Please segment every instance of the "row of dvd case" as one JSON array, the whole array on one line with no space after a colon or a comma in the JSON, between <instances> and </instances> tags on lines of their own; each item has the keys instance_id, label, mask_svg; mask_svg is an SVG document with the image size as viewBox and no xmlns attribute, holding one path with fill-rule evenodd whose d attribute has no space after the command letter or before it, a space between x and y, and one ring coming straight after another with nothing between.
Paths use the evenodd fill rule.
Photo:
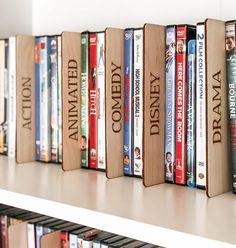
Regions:
<instances>
[{"instance_id":1,"label":"row of dvd case","mask_svg":"<svg viewBox=\"0 0 236 248\"><path fill-rule=\"evenodd\" d=\"M199 134L203 131L196 128L196 123L200 117L203 122L203 114L198 113L198 107L196 110L196 105L199 106L198 101L199 97L196 97L196 91L199 92L198 88L196 88L196 69L198 72L198 62L196 66L196 52L197 50L203 53L196 42L196 26L179 25L177 26L168 26L166 30L166 114L165 145L165 175L166 181L179 184L187 184L190 186L195 186L196 179L195 175L201 172L196 172L196 168L195 143L195 139L198 143ZM199 25L197 28L197 36L201 38L204 33L199 34ZM200 178L206 180L206 173L204 172ZM195 136L197 132L197 141ZM201 64L204 64L203 59ZM204 162L204 167L206 166Z\"/></svg>"},{"instance_id":2,"label":"row of dvd case","mask_svg":"<svg viewBox=\"0 0 236 248\"><path fill-rule=\"evenodd\" d=\"M123 175L124 109L124 36L124 30L109 28L104 32L96 33L79 33L65 32L60 36L44 36L40 37L26 36L19 36L13 37L14 43L12 49L14 56L12 76L8 76L1 86L6 84L9 92L7 96L12 102L5 105L15 105L6 112L4 108L1 112L5 117L6 113L11 113L13 117L6 115L6 121L14 120L12 126L16 129L10 132L11 123L6 124L7 141L16 142L12 146L15 153L12 157L16 156L16 160L20 163L38 160L46 162L62 162L63 169L67 170L85 167L104 169L106 164L107 177L111 178ZM147 90L147 94L152 94L151 101L155 101L151 106L152 110L159 113L160 101L163 108L164 96L159 98L159 83L158 71L161 64L163 74L164 63L156 63L160 59L165 59L160 53L155 53L152 59L148 59L145 65L148 70L152 70L151 77L147 75L146 80L152 83L153 91ZM148 24L142 30L148 34L142 44L146 44L146 54L151 54L152 47L155 47L155 40L160 33L164 38L164 26ZM160 110L160 114L151 115L152 120L150 128L154 143L158 144L158 133L153 129L163 129L164 123L159 124L159 118L163 120L164 112ZM155 181L164 177L149 173L150 181L146 185L155 184ZM161 154L160 150L164 147L155 145L151 147L159 152L152 152L151 149L146 149L146 154ZM147 166L152 166L151 156L147 156L146 162ZM164 41L163 38L157 48L163 52ZM162 156L154 161L161 165ZM140 49L138 57L142 58L144 52ZM11 87L8 79L14 78ZM11 61L10 51L6 58ZM147 100L146 106L150 108L150 104ZM139 150L144 151L141 145ZM6 148L10 150L9 143ZM146 136L151 136L147 131ZM141 169L139 175L143 174ZM0 127L4 127L3 122Z\"/></svg>"},{"instance_id":3,"label":"row of dvd case","mask_svg":"<svg viewBox=\"0 0 236 248\"><path fill-rule=\"evenodd\" d=\"M0 244L1 248L23 248L27 247L30 248L66 248L101 248L115 247L118 248L124 247L131 248L152 248L159 247L154 245L122 236L77 224L42 215L24 210L4 205L0 205Z\"/></svg>"},{"instance_id":4,"label":"row of dvd case","mask_svg":"<svg viewBox=\"0 0 236 248\"><path fill-rule=\"evenodd\" d=\"M166 107L165 152L165 180L168 182L206 189L207 185L207 177L212 176L208 168L212 163L220 165L228 177L228 182L231 183L229 172L231 174L233 191L235 192L235 168L234 147L235 133L234 129L235 115L235 51L235 21L230 21L225 24L222 21L221 25L225 25L224 30L220 38L221 42L216 44L220 49L214 49L215 54L221 52L221 57L216 57L220 62L213 74L209 75L209 64L211 50L209 46L214 48L214 44L209 43L210 38L207 37L207 23L212 22L210 21L203 23L199 23L195 26L181 25L166 27ZM224 152L219 159L218 153L212 153L210 158L207 153L213 149L214 145L219 147L224 143ZM229 119L230 131L228 133L228 121ZM215 170L215 177L219 177L217 172ZM231 151L231 155L228 154L228 150ZM229 140L231 144L229 147Z\"/></svg>"},{"instance_id":5,"label":"row of dvd case","mask_svg":"<svg viewBox=\"0 0 236 248\"><path fill-rule=\"evenodd\" d=\"M133 172L138 160L141 164L144 185L149 186L165 182L165 173L168 167L163 165L166 158L170 155L165 148L165 126L169 128L170 124L175 126L171 133L166 135L173 142L173 135L177 135L179 143L178 147L179 155L173 153L176 161L175 172L180 184L185 184L186 176L181 172L186 166L186 155L187 133L191 134L189 140L198 140L198 130L194 139L194 130L187 131L187 116L190 129L193 125L194 106L187 112L186 81L188 68L192 86L194 79L194 56L205 55L205 63L201 57L195 64L199 64L200 92L203 97L205 92L205 113L199 114L205 123L207 131L202 131L206 144L201 146L197 145L196 150L200 149L206 160L205 174L207 194L213 196L228 191L231 184L231 169L229 165L227 125L227 103L225 45L225 22L208 19L202 25L204 32L204 41L200 41L202 34L197 35L196 45L189 45L189 66L187 67L186 38L183 34L188 34L186 25L182 26L183 30L176 33L178 52L176 56L176 60L180 59L173 74L177 81L165 84L166 72L172 68L166 61L173 63L174 43L166 46L165 37L165 26L150 24L145 24L143 28L126 30L114 28L107 28L104 33L83 33L63 32L61 36L45 37L15 36L15 76L16 116L12 113L16 118L16 158L18 162L26 162L35 160L35 142L39 132L41 146L39 152L48 151L46 162L58 157L53 155L49 142L53 140L49 130L54 125L59 134L55 135L58 154L64 170L69 170L87 166L94 157L95 165L104 160L107 178L112 178L120 176L129 171ZM166 107L174 104L178 110L175 118L164 119L170 115ZM99 143L103 143L103 159L98 155ZM62 84L53 92L55 78ZM98 124L99 116L103 116L102 125ZM195 103L193 95L188 102ZM167 88L171 88L171 93L165 93ZM100 131L103 141L98 141ZM35 61L40 63L36 65L36 78L35 75ZM171 87L176 86L174 95ZM194 143L188 143L188 147L192 147ZM191 52L197 49L197 55ZM178 100L173 103L173 96ZM195 86L187 87L193 90ZM40 39L41 45L36 44ZM98 87L100 83L105 87ZM61 114L61 128L59 123ZM45 53L41 54L41 48ZM205 83L202 76L205 75ZM14 135L13 131L8 135Z\"/></svg>"},{"instance_id":6,"label":"row of dvd case","mask_svg":"<svg viewBox=\"0 0 236 248\"><path fill-rule=\"evenodd\" d=\"M15 46L15 37L10 37L9 39L0 41L0 153L7 155L10 157L15 157L15 147L16 137L15 139L16 129L15 125L16 121L16 115L15 94L16 90L15 79L16 81L15 74L15 63L16 59Z\"/></svg>"},{"instance_id":7,"label":"row of dvd case","mask_svg":"<svg viewBox=\"0 0 236 248\"><path fill-rule=\"evenodd\" d=\"M131 176L142 176L143 164L142 134L143 124L143 89L142 85L143 67L143 29L126 29L124 35L124 174Z\"/></svg>"},{"instance_id":8,"label":"row of dvd case","mask_svg":"<svg viewBox=\"0 0 236 248\"><path fill-rule=\"evenodd\" d=\"M44 36L35 38L35 60L36 90L35 94L36 100L36 160L47 162L51 161L57 163L62 161L62 128L61 85L61 36Z\"/></svg>"},{"instance_id":9,"label":"row of dvd case","mask_svg":"<svg viewBox=\"0 0 236 248\"><path fill-rule=\"evenodd\" d=\"M92 33L87 32L81 34L81 126L80 124L81 132L81 166L83 167L95 169L105 170L106 166L105 155L105 37L104 32Z\"/></svg>"}]
</instances>

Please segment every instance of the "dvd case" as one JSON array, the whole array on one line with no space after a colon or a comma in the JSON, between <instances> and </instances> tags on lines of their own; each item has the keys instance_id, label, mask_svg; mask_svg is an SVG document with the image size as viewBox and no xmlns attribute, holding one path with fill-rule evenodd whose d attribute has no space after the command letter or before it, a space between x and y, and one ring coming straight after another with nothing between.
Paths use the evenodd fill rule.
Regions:
<instances>
[{"instance_id":1,"label":"dvd case","mask_svg":"<svg viewBox=\"0 0 236 248\"><path fill-rule=\"evenodd\" d=\"M51 123L51 133L51 161L56 163L59 161L58 150L59 152L58 145L59 145L58 138L59 138L58 133L59 124L58 121L58 92L59 94L58 87L58 41L57 36L53 36L51 37L50 38L50 85L51 83L50 92L51 90L50 95L51 96L50 103Z\"/></svg>"},{"instance_id":2,"label":"dvd case","mask_svg":"<svg viewBox=\"0 0 236 248\"><path fill-rule=\"evenodd\" d=\"M134 55L133 50L134 40L133 38L134 34L134 30L132 29L126 29L124 35L124 81L125 79L124 86L124 168L124 174L127 175L133 175L133 159L134 155L133 152L133 141L134 143L133 136L134 138L133 131L134 131L133 126L134 122L133 115L133 63L133 57Z\"/></svg>"},{"instance_id":3,"label":"dvd case","mask_svg":"<svg viewBox=\"0 0 236 248\"><path fill-rule=\"evenodd\" d=\"M62 143L62 53L61 51L62 47L61 40L61 36L58 36L57 40L58 48L57 47L58 55L57 60L58 68L57 66L58 82L58 100L57 98L58 104L58 162L61 163L62 163L62 148L63 150Z\"/></svg>"},{"instance_id":4,"label":"dvd case","mask_svg":"<svg viewBox=\"0 0 236 248\"><path fill-rule=\"evenodd\" d=\"M174 168L175 158L175 135L176 137L175 130L175 92L176 58L176 26L167 26L166 31L166 65L166 87L165 91L166 95L166 102L165 109L166 113L165 120L165 181L173 183L175 182Z\"/></svg>"},{"instance_id":5,"label":"dvd case","mask_svg":"<svg viewBox=\"0 0 236 248\"><path fill-rule=\"evenodd\" d=\"M86 227L85 226L77 230L71 231L69 235L69 238L70 242L69 240L70 247L83 247L81 246L82 244L82 238L81 240L78 236L81 234L85 233L90 230L92 229L88 227Z\"/></svg>"},{"instance_id":6,"label":"dvd case","mask_svg":"<svg viewBox=\"0 0 236 248\"><path fill-rule=\"evenodd\" d=\"M51 132L50 125L51 121L50 114L50 90L51 86L50 79L50 41L50 37L45 36L40 38L40 93L40 146L40 155L41 153L40 160L48 163L51 159Z\"/></svg>"},{"instance_id":7,"label":"dvd case","mask_svg":"<svg viewBox=\"0 0 236 248\"><path fill-rule=\"evenodd\" d=\"M88 113L89 101L88 97L89 83L89 34L88 32L86 33L81 34L81 166L84 167L88 167L89 159L88 149L89 133L89 120Z\"/></svg>"},{"instance_id":8,"label":"dvd case","mask_svg":"<svg viewBox=\"0 0 236 248\"><path fill-rule=\"evenodd\" d=\"M5 64L4 68L5 68L4 74L5 72L4 79L4 102L5 106L4 121L3 127L4 133L4 145L3 154L7 155L8 153L8 145L9 127L8 117L9 107L9 85L8 74L9 66L8 68L9 54L9 41L7 38L5 41Z\"/></svg>"},{"instance_id":9,"label":"dvd case","mask_svg":"<svg viewBox=\"0 0 236 248\"><path fill-rule=\"evenodd\" d=\"M196 187L204 189L206 188L206 157L206 78L205 69L206 65L205 54L205 27L204 23L197 23L196 48Z\"/></svg>"},{"instance_id":10,"label":"dvd case","mask_svg":"<svg viewBox=\"0 0 236 248\"><path fill-rule=\"evenodd\" d=\"M5 114L5 96L4 92L5 92L4 86L5 66L5 40L0 40L0 154L3 154L4 152L4 136L5 136L4 132Z\"/></svg>"},{"instance_id":11,"label":"dvd case","mask_svg":"<svg viewBox=\"0 0 236 248\"><path fill-rule=\"evenodd\" d=\"M96 169L97 169L98 162L97 145L97 132L98 134L97 117L98 113L97 112L97 92L98 90L97 83L97 34L95 33L90 33L89 36L89 43L90 41L89 48L90 59L89 64L90 64L89 75L89 168Z\"/></svg>"},{"instance_id":12,"label":"dvd case","mask_svg":"<svg viewBox=\"0 0 236 248\"><path fill-rule=\"evenodd\" d=\"M195 39L188 41L187 69L187 123L187 135L186 133L187 139L187 185L191 187L195 187L196 181L195 179L196 169L195 142L196 123L195 121L196 117L195 112L195 106L196 98L195 94L196 90L196 72L195 74L196 68L196 41Z\"/></svg>"},{"instance_id":13,"label":"dvd case","mask_svg":"<svg viewBox=\"0 0 236 248\"><path fill-rule=\"evenodd\" d=\"M133 155L134 159L133 174L141 177L143 172L143 29L135 29L134 32L134 50L133 48L134 58L133 63L134 71L133 75L134 79L133 91L134 103L133 109L134 113L134 130L133 137L134 135L133 142Z\"/></svg>"},{"instance_id":14,"label":"dvd case","mask_svg":"<svg viewBox=\"0 0 236 248\"><path fill-rule=\"evenodd\" d=\"M98 134L98 142L97 146L98 150L98 169L105 170L106 168L106 163L105 156L106 148L105 143L106 139L105 130L105 106L106 108L105 101L105 36L104 32L100 32L98 33L97 34L97 85L98 89L97 93L98 93L97 99L98 99L97 105L98 111L97 121L98 129L97 136Z\"/></svg>"},{"instance_id":15,"label":"dvd case","mask_svg":"<svg viewBox=\"0 0 236 248\"><path fill-rule=\"evenodd\" d=\"M228 115L230 130L230 142L231 144L230 149L231 153L232 175L232 180L233 180L232 184L233 192L236 193L236 59L235 36L236 33L235 30L236 21L228 21L230 22L226 22L226 59L227 73L228 95Z\"/></svg>"},{"instance_id":16,"label":"dvd case","mask_svg":"<svg viewBox=\"0 0 236 248\"><path fill-rule=\"evenodd\" d=\"M9 101L8 122L8 132L9 130L8 137L8 156L12 158L15 158L16 152L16 37L10 37L9 40L9 48L8 73L9 86L8 90L9 96L8 95Z\"/></svg>"},{"instance_id":17,"label":"dvd case","mask_svg":"<svg viewBox=\"0 0 236 248\"><path fill-rule=\"evenodd\" d=\"M36 141L35 145L36 149L36 153L35 156L36 160L40 161L41 156L40 145L40 140L41 142L40 135L40 112L41 114L40 107L40 85L40 37L36 37L35 40L35 70L36 88L36 97L35 95L36 101Z\"/></svg>"},{"instance_id":18,"label":"dvd case","mask_svg":"<svg viewBox=\"0 0 236 248\"><path fill-rule=\"evenodd\" d=\"M194 26L184 25L178 25L176 29L176 148L175 179L175 183L185 185L186 183L186 176L187 168L186 164L187 160L186 157L186 131L187 125L186 121L187 115L187 98L186 94L187 86L187 53L188 49L187 47L189 39L194 39L196 34L196 30Z\"/></svg>"}]
</instances>

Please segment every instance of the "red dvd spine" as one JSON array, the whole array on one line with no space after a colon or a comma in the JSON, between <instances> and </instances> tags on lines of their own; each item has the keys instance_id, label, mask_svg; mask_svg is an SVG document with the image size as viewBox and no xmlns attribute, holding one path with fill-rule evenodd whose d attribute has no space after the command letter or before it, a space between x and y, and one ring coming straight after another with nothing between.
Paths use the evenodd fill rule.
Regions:
<instances>
[{"instance_id":1,"label":"red dvd spine","mask_svg":"<svg viewBox=\"0 0 236 248\"><path fill-rule=\"evenodd\" d=\"M89 135L90 139L89 144L89 152L90 150L89 157L89 168L97 169L97 116L97 85L97 67L96 63L97 59L97 35L95 34L90 34L90 46L89 44L90 50L90 56L89 54L90 59L89 80Z\"/></svg>"},{"instance_id":2,"label":"red dvd spine","mask_svg":"<svg viewBox=\"0 0 236 248\"><path fill-rule=\"evenodd\" d=\"M69 235L66 233L62 233L60 234L61 246L63 248L69 248Z\"/></svg>"},{"instance_id":3,"label":"red dvd spine","mask_svg":"<svg viewBox=\"0 0 236 248\"><path fill-rule=\"evenodd\" d=\"M187 28L186 26L179 26L177 28L176 41L177 39L176 46L176 103L176 156L175 167L176 165L175 172L175 180L176 184L186 184L186 56L187 58L186 50Z\"/></svg>"}]
</instances>

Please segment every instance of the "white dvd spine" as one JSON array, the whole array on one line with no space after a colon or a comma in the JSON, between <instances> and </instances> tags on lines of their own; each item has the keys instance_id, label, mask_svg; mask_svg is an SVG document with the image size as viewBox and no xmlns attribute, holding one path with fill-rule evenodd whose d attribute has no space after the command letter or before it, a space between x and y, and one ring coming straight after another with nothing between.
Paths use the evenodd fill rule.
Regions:
<instances>
[{"instance_id":1,"label":"white dvd spine","mask_svg":"<svg viewBox=\"0 0 236 248\"><path fill-rule=\"evenodd\" d=\"M197 67L196 74L196 183L197 187L206 188L206 81L205 68L206 64L205 57L205 28L204 24L197 24L197 43L196 60L197 58L196 67Z\"/></svg>"},{"instance_id":2,"label":"white dvd spine","mask_svg":"<svg viewBox=\"0 0 236 248\"><path fill-rule=\"evenodd\" d=\"M139 30L134 30L134 175L137 176L142 176L143 166L143 30L141 29Z\"/></svg>"},{"instance_id":3,"label":"white dvd spine","mask_svg":"<svg viewBox=\"0 0 236 248\"><path fill-rule=\"evenodd\" d=\"M106 151L105 144L105 91L105 60L104 62L105 54L105 38L104 33L98 33L97 36L97 72L98 94L98 109L99 107L98 116L98 169L106 170L105 152Z\"/></svg>"},{"instance_id":4,"label":"white dvd spine","mask_svg":"<svg viewBox=\"0 0 236 248\"><path fill-rule=\"evenodd\" d=\"M40 146L41 160L45 162L51 161L50 160L51 156L50 133L50 90L49 69L49 48L48 50L49 42L49 38L47 37L41 37L40 56L40 113L40 142L41 140Z\"/></svg>"},{"instance_id":5,"label":"white dvd spine","mask_svg":"<svg viewBox=\"0 0 236 248\"><path fill-rule=\"evenodd\" d=\"M8 66L9 70L8 76L9 90L9 98L8 96L9 102L8 121L9 125L8 142L8 156L13 158L15 157L16 149L16 38L14 37L10 37L9 40L9 62Z\"/></svg>"}]
</instances>

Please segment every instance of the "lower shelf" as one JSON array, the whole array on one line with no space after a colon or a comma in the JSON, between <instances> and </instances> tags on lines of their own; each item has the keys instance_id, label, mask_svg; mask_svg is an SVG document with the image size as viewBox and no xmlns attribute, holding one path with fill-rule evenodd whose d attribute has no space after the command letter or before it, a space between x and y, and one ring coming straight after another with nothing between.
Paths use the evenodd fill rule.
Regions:
<instances>
[{"instance_id":1,"label":"lower shelf","mask_svg":"<svg viewBox=\"0 0 236 248\"><path fill-rule=\"evenodd\" d=\"M103 172L90 171L83 169L67 172L63 172L60 166L55 164L47 164L35 162L26 164L17 165L14 160L10 160L6 157L0 155L0 202L6 204L58 218L85 225L166 247L215 247L236 247L236 196L230 192L210 199L207 198L204 191L174 185L166 184L145 188L139 178L122 177L108 180Z\"/></svg>"}]
</instances>

